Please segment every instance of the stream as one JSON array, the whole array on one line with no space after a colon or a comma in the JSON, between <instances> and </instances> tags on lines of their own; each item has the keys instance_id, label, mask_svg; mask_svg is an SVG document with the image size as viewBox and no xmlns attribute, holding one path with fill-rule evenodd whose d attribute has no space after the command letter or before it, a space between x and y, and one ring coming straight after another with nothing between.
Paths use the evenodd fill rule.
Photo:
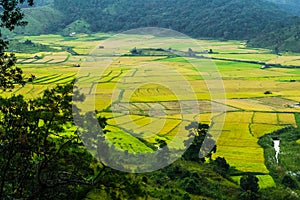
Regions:
<instances>
[{"instance_id":1,"label":"stream","mask_svg":"<svg viewBox=\"0 0 300 200\"><path fill-rule=\"evenodd\" d=\"M279 162L278 158L280 150L280 140L273 140L274 144L274 148L276 152L275 156L276 160L277 165Z\"/></svg>"}]
</instances>

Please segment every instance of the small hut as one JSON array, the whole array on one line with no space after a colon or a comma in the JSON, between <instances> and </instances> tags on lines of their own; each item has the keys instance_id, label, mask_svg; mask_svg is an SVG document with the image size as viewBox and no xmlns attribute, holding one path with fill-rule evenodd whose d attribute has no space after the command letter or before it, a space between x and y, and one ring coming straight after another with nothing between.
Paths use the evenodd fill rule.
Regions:
<instances>
[{"instance_id":1,"label":"small hut","mask_svg":"<svg viewBox=\"0 0 300 200\"><path fill-rule=\"evenodd\" d=\"M266 69L270 68L270 66L266 64L266 65L261 66L261 69Z\"/></svg>"},{"instance_id":2,"label":"small hut","mask_svg":"<svg viewBox=\"0 0 300 200\"><path fill-rule=\"evenodd\" d=\"M68 35L71 37L72 37L76 35L76 32L73 32Z\"/></svg>"},{"instance_id":3,"label":"small hut","mask_svg":"<svg viewBox=\"0 0 300 200\"><path fill-rule=\"evenodd\" d=\"M300 101L298 104L293 104L289 106L292 108L300 108Z\"/></svg>"},{"instance_id":4,"label":"small hut","mask_svg":"<svg viewBox=\"0 0 300 200\"><path fill-rule=\"evenodd\" d=\"M39 59L41 58L37 55L35 55L30 58L34 59Z\"/></svg>"}]
</instances>

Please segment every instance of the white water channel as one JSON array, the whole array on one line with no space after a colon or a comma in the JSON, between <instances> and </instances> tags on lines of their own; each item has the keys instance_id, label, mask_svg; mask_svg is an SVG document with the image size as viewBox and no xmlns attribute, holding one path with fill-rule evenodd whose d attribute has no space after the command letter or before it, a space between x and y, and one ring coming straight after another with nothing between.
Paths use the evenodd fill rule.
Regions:
<instances>
[{"instance_id":1,"label":"white water channel","mask_svg":"<svg viewBox=\"0 0 300 200\"><path fill-rule=\"evenodd\" d=\"M275 156L276 160L277 165L279 162L278 158L280 150L280 140L273 140L274 144L274 148L276 152Z\"/></svg>"}]
</instances>

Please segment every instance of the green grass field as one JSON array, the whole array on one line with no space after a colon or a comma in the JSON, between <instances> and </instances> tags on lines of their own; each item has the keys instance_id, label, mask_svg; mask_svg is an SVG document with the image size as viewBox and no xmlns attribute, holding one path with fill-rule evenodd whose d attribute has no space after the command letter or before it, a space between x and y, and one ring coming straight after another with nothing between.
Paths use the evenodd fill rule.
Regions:
<instances>
[{"instance_id":1,"label":"green grass field","mask_svg":"<svg viewBox=\"0 0 300 200\"><path fill-rule=\"evenodd\" d=\"M42 52L34 54L18 53L18 66L22 68L26 75L34 74L36 79L22 88L18 88L9 93L2 93L2 95L11 95L22 94L29 98L35 97L41 94L44 89L69 82L75 78L81 81L82 90L89 94L92 82L94 88L95 100L88 98L84 106L89 109L95 108L100 111L102 116L108 117L110 133L106 136L118 148L132 152L146 152L154 151L137 137L142 137L145 141L156 144L156 139L161 139L169 143L171 148L182 148L183 144L178 140L174 143L170 142L176 138L184 138L188 133L183 127L192 121L198 121L214 124L214 126L222 129L217 137L217 151L214 157L220 156L225 158L233 168L241 172L252 172L260 174L259 179L262 187L273 187L274 183L265 164L263 148L257 143L260 136L282 128L289 125L297 126L293 113L300 113L300 109L290 106L299 102L300 90L300 69L271 68L262 70L261 65L239 62L176 57L148 56L119 56L130 51L134 47L170 48L182 51L187 51L191 44L180 38L170 38L166 44L160 38L146 37L151 39L151 43L143 42L141 47L141 41L135 41L133 36L123 35L119 37L120 43L106 43L102 40L111 35L98 33L93 35L81 35L66 38L56 35L29 36L25 38L55 48L70 48L73 53L69 51L53 52ZM300 65L300 55L287 55L278 56L265 49L254 49L246 48L244 42L233 41L198 40L199 45L192 48L195 52L210 49L218 53L209 56L220 58L240 59L273 63ZM223 120L216 115L226 111L224 126L222 127ZM216 72L220 75L222 81L215 81ZM40 55L41 59L34 59L33 55ZM99 49L98 45L105 45L105 49ZM112 61L109 66L104 65L108 61ZM88 56L93 50L94 56ZM272 94L264 94L268 90ZM80 64L80 68L73 65ZM234 177L235 181L240 178Z\"/></svg>"}]
</instances>

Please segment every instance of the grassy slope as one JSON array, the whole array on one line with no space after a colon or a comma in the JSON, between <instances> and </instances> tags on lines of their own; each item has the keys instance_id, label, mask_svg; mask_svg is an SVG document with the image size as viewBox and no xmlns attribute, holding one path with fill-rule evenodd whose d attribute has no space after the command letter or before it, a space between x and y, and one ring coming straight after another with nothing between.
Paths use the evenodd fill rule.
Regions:
<instances>
[{"instance_id":1,"label":"grassy slope","mask_svg":"<svg viewBox=\"0 0 300 200\"><path fill-rule=\"evenodd\" d=\"M192 199L237 199L241 191L236 183L229 181L222 177L212 170L209 166L194 162L178 160L170 166L155 172L134 175L136 180L140 179L145 180L140 184L145 191L146 191L147 199L155 199L160 200L169 199L180 200L184 199L188 196ZM95 189L88 194L86 199L101 200L108 200L113 199L103 190L99 189ZM116 190L117 195L125 195L124 191ZM145 199L145 197L141 197L140 199Z\"/></svg>"},{"instance_id":2,"label":"grassy slope","mask_svg":"<svg viewBox=\"0 0 300 200\"><path fill-rule=\"evenodd\" d=\"M28 23L28 25L24 27L18 27L15 32L18 34L24 34L37 35L57 32L60 28L64 27L64 15L59 11L55 9L50 6L41 6L43 7L28 8L24 9L25 17L25 19Z\"/></svg>"}]
</instances>

